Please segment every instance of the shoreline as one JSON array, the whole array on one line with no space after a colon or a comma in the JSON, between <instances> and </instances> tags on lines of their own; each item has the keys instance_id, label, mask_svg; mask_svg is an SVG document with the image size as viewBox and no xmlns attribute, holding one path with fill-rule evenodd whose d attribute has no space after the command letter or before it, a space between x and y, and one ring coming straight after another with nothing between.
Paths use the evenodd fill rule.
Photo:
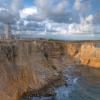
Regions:
<instances>
[{"instance_id":1,"label":"shoreline","mask_svg":"<svg viewBox=\"0 0 100 100\"><path fill-rule=\"evenodd\" d=\"M45 85L41 88L37 90L29 91L28 92L23 94L20 100L32 100L33 97L49 97L54 98L55 94L56 95L54 91L55 91L56 88L60 88L59 87L64 85L64 86L68 87L68 85L64 78L63 74L61 73L64 71L60 71L62 72L59 72L59 74L55 79L51 80ZM84 72L84 70L88 68L88 69L97 70L99 69L97 68L96 68L84 65L75 65L74 67L79 69L81 71L76 71L72 74L75 74L77 76L82 76ZM82 73L82 69L84 69L83 71Z\"/></svg>"},{"instance_id":2,"label":"shoreline","mask_svg":"<svg viewBox=\"0 0 100 100\"><path fill-rule=\"evenodd\" d=\"M61 74L59 74L58 77L54 78L56 79L50 80L49 81L49 82L41 88L37 90L29 91L23 94L21 98L19 99L22 100L32 100L33 95L35 97L43 97L41 96L46 97L51 97L52 98L56 95L54 91L55 89L56 88L57 88L63 85L68 86L64 78L62 77L65 77Z\"/></svg>"}]
</instances>

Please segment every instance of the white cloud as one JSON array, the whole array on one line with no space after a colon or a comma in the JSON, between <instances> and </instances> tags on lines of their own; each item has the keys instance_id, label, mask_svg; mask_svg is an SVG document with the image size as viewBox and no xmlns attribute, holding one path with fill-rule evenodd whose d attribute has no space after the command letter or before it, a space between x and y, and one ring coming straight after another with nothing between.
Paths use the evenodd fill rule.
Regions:
<instances>
[{"instance_id":1,"label":"white cloud","mask_svg":"<svg viewBox=\"0 0 100 100\"><path fill-rule=\"evenodd\" d=\"M70 34L74 35L75 34L85 34L90 33L90 35L93 31L95 34L97 30L94 25L93 22L100 24L100 13L98 13L94 16L90 14L91 6L91 0L75 0L74 4L74 8L76 9L69 10L67 9L70 4L70 0L35 0L36 2L36 7L35 5L31 7L24 8L18 9L21 7L20 2L24 1L23 0L9 0L8 2L10 1L10 3L3 2L5 1L3 0L1 1L0 2L0 21L4 23L11 23L12 25L13 30L24 31L29 34L29 31L31 35L32 34L37 35L33 32L36 31L37 31L42 35L46 35L50 36L55 35L59 37L60 36L66 36ZM97 31L100 32L99 30ZM47 31L48 33L45 32ZM20 13L20 17L19 15ZM0 28L2 28L1 26ZM9 4L11 5L8 5Z\"/></svg>"},{"instance_id":2,"label":"white cloud","mask_svg":"<svg viewBox=\"0 0 100 100\"><path fill-rule=\"evenodd\" d=\"M79 12L80 15L85 16L89 15L89 14L91 10L92 6L91 2L92 4L92 0L75 0L74 5L75 10Z\"/></svg>"},{"instance_id":3,"label":"white cloud","mask_svg":"<svg viewBox=\"0 0 100 100\"><path fill-rule=\"evenodd\" d=\"M49 22L46 22L47 29L51 30L58 33L54 33L56 34L67 34L65 35L72 34L92 34L96 32L95 28L93 24L93 19L94 19L93 15L90 15L85 18L86 19L81 20L81 23L75 23L69 24L61 23L63 24L47 21Z\"/></svg>"},{"instance_id":4,"label":"white cloud","mask_svg":"<svg viewBox=\"0 0 100 100\"><path fill-rule=\"evenodd\" d=\"M76 24L76 23L69 24L68 31L68 33L75 34L75 33L78 34L76 33L81 34L93 34L94 33L94 29L93 20L94 19L93 15L91 15L87 16L87 17L82 19L80 24ZM96 30L95 29L95 31L96 31Z\"/></svg>"},{"instance_id":5,"label":"white cloud","mask_svg":"<svg viewBox=\"0 0 100 100\"><path fill-rule=\"evenodd\" d=\"M69 3L68 0L59 0L59 1L55 3L55 0L36 0L36 2L39 12L40 13L45 14L43 15L47 17L46 18L50 19L57 22L66 22L64 23L68 22L69 24L69 18L71 17L75 17L76 15L75 16L71 14L73 13L68 11L67 13L66 9Z\"/></svg>"},{"instance_id":6,"label":"white cloud","mask_svg":"<svg viewBox=\"0 0 100 100\"><path fill-rule=\"evenodd\" d=\"M81 23L74 23L70 24L62 23L55 22L51 20L46 20L39 22L38 22L34 20L29 20L29 21L26 19L20 20L19 24L17 24L21 27L19 28L25 27L26 30L37 31L35 30L40 31L40 29L42 33L44 31L45 33L45 28L47 32L51 32L51 34L55 32L55 34L67 34L65 35L70 34L86 34L90 32L93 32L93 25L92 20L93 22L93 17L94 16L90 15L89 16L82 20Z\"/></svg>"},{"instance_id":7,"label":"white cloud","mask_svg":"<svg viewBox=\"0 0 100 100\"><path fill-rule=\"evenodd\" d=\"M17 12L21 5L22 1L23 0L0 0L0 7L3 7L8 9L12 12L14 13Z\"/></svg>"},{"instance_id":8,"label":"white cloud","mask_svg":"<svg viewBox=\"0 0 100 100\"><path fill-rule=\"evenodd\" d=\"M38 12L38 11L36 7L28 7L30 8L25 8L20 11L20 16L21 18L25 18L30 15L34 15L33 16L39 13Z\"/></svg>"},{"instance_id":9,"label":"white cloud","mask_svg":"<svg viewBox=\"0 0 100 100\"><path fill-rule=\"evenodd\" d=\"M60 14L64 12L66 7L67 7L68 3L68 0L62 0L62 1L58 3L56 7L53 8L53 12L56 13L60 13Z\"/></svg>"},{"instance_id":10,"label":"white cloud","mask_svg":"<svg viewBox=\"0 0 100 100\"><path fill-rule=\"evenodd\" d=\"M77 11L80 11L81 7L81 1L79 0L75 0L74 7Z\"/></svg>"},{"instance_id":11,"label":"white cloud","mask_svg":"<svg viewBox=\"0 0 100 100\"><path fill-rule=\"evenodd\" d=\"M86 17L83 23L89 24L93 24L93 22L94 16L92 15L90 15Z\"/></svg>"},{"instance_id":12,"label":"white cloud","mask_svg":"<svg viewBox=\"0 0 100 100\"><path fill-rule=\"evenodd\" d=\"M62 13L68 4L68 0L60 0L55 4L55 1L54 0L36 0L37 7L39 8L40 11L44 12L44 13L48 13L49 12L49 13L54 11L56 13L58 12L58 13ZM56 12L55 11L56 11Z\"/></svg>"},{"instance_id":13,"label":"white cloud","mask_svg":"<svg viewBox=\"0 0 100 100\"><path fill-rule=\"evenodd\" d=\"M11 0L11 10L14 12L18 11L18 9L20 5L22 0Z\"/></svg>"},{"instance_id":14,"label":"white cloud","mask_svg":"<svg viewBox=\"0 0 100 100\"><path fill-rule=\"evenodd\" d=\"M48 8L50 8L52 4L52 0L36 0L36 4L39 10L43 12L47 12L45 11L50 9Z\"/></svg>"}]
</instances>

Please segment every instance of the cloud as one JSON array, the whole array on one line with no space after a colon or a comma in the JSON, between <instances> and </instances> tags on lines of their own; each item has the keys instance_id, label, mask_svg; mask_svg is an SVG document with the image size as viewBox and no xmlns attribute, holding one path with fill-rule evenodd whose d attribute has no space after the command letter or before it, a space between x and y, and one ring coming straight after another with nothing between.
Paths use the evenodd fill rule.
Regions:
<instances>
[{"instance_id":1,"label":"cloud","mask_svg":"<svg viewBox=\"0 0 100 100\"><path fill-rule=\"evenodd\" d=\"M18 12L19 9L22 5L21 6L22 0L11 0L11 4L10 8L14 13Z\"/></svg>"},{"instance_id":2,"label":"cloud","mask_svg":"<svg viewBox=\"0 0 100 100\"><path fill-rule=\"evenodd\" d=\"M80 22L79 18L80 20L78 13L72 12L65 12L67 13L57 14L53 14L55 13L49 14L48 13L48 18L56 22L63 23L75 23L73 22L78 23Z\"/></svg>"},{"instance_id":3,"label":"cloud","mask_svg":"<svg viewBox=\"0 0 100 100\"><path fill-rule=\"evenodd\" d=\"M82 2L81 8L81 12L83 15L84 16L88 16L91 12L92 8L91 10L92 6L92 1L90 0L86 0Z\"/></svg>"},{"instance_id":4,"label":"cloud","mask_svg":"<svg viewBox=\"0 0 100 100\"><path fill-rule=\"evenodd\" d=\"M92 0L75 0L74 5L75 10L79 12L80 15L84 16L88 16L90 14L92 6Z\"/></svg>"},{"instance_id":5,"label":"cloud","mask_svg":"<svg viewBox=\"0 0 100 100\"><path fill-rule=\"evenodd\" d=\"M55 12L56 13L60 13L64 12L65 9L68 3L68 0L58 0L55 4L55 0L36 0L36 4L40 11L41 11L45 13Z\"/></svg>"},{"instance_id":6,"label":"cloud","mask_svg":"<svg viewBox=\"0 0 100 100\"><path fill-rule=\"evenodd\" d=\"M29 21L26 19L20 19L17 23L16 27L18 28L16 28L19 32L19 30L22 31L44 31L45 27L44 29L44 23L42 22L38 22L34 20L35 21L31 20L33 21Z\"/></svg>"},{"instance_id":7,"label":"cloud","mask_svg":"<svg viewBox=\"0 0 100 100\"><path fill-rule=\"evenodd\" d=\"M73 34L90 34L94 32L95 27L93 26L93 22L94 16L92 15L87 16L85 19L81 20L81 22L79 23L73 23L69 24L68 22L68 24L64 23L61 24L57 23L48 21L50 22L46 22L47 29L52 30L53 33L53 31L58 33L54 33L56 34L66 34L64 35Z\"/></svg>"},{"instance_id":8,"label":"cloud","mask_svg":"<svg viewBox=\"0 0 100 100\"><path fill-rule=\"evenodd\" d=\"M18 8L20 4L21 0L7 0L9 1L5 0L1 0L3 1L0 1L0 20L2 23L9 24L7 23L12 24L16 23L16 22L19 18L19 13Z\"/></svg>"},{"instance_id":9,"label":"cloud","mask_svg":"<svg viewBox=\"0 0 100 100\"><path fill-rule=\"evenodd\" d=\"M36 2L39 12L40 12L49 19L50 19L56 22L64 23L68 23L77 22L79 18L79 17L78 13L71 11L66 11L66 9L69 3L68 0L59 0L55 5L55 0L36 0Z\"/></svg>"},{"instance_id":10,"label":"cloud","mask_svg":"<svg viewBox=\"0 0 100 100\"><path fill-rule=\"evenodd\" d=\"M4 7L7 8L11 6L8 5L8 1L4 0L0 0L0 7Z\"/></svg>"},{"instance_id":11,"label":"cloud","mask_svg":"<svg viewBox=\"0 0 100 100\"><path fill-rule=\"evenodd\" d=\"M39 12L37 7L33 6L32 7L24 8L21 10L20 11L20 18L22 19L26 19L28 21L42 21L46 19L46 16L42 13Z\"/></svg>"},{"instance_id":12,"label":"cloud","mask_svg":"<svg viewBox=\"0 0 100 100\"><path fill-rule=\"evenodd\" d=\"M58 13L59 14L64 13L66 8L68 5L68 0L63 0L59 2L56 6L56 8L54 5L52 13L53 12L54 13Z\"/></svg>"},{"instance_id":13,"label":"cloud","mask_svg":"<svg viewBox=\"0 0 100 100\"><path fill-rule=\"evenodd\" d=\"M91 15L87 16L87 17L82 19L80 24L73 23L69 25L68 30L69 33L73 34L77 33L76 34L78 33L79 34L92 34L94 32L93 19L94 19L93 15ZM95 29L95 31L96 31L96 30Z\"/></svg>"},{"instance_id":14,"label":"cloud","mask_svg":"<svg viewBox=\"0 0 100 100\"><path fill-rule=\"evenodd\" d=\"M39 23L35 22L31 22L29 23L25 26L29 29L27 30L36 31L44 31L44 25L42 23L42 25Z\"/></svg>"},{"instance_id":15,"label":"cloud","mask_svg":"<svg viewBox=\"0 0 100 100\"><path fill-rule=\"evenodd\" d=\"M37 31L45 32L45 28L47 32L52 32L48 34L52 34L50 35L55 34L57 35L58 34L64 35L63 34L67 35L70 34L86 34L90 32L93 32L93 21L94 17L91 15L88 16L84 19L80 21L82 22L80 23L66 23L68 24L64 23L58 23L60 22L53 21L49 19L50 20L39 21L35 20L21 19L17 24L18 30L25 31L25 30L30 31L34 31L32 32Z\"/></svg>"},{"instance_id":16,"label":"cloud","mask_svg":"<svg viewBox=\"0 0 100 100\"><path fill-rule=\"evenodd\" d=\"M28 16L33 15L33 16L37 14L38 12L36 7L28 7L30 8L25 8L21 10L20 11L20 17L22 18L26 18Z\"/></svg>"},{"instance_id":17,"label":"cloud","mask_svg":"<svg viewBox=\"0 0 100 100\"><path fill-rule=\"evenodd\" d=\"M93 24L94 16L92 15L87 16L84 20L83 19L81 23L86 24Z\"/></svg>"},{"instance_id":18,"label":"cloud","mask_svg":"<svg viewBox=\"0 0 100 100\"><path fill-rule=\"evenodd\" d=\"M94 24L96 24L100 25L100 9L98 10L97 10L96 14L94 16Z\"/></svg>"},{"instance_id":19,"label":"cloud","mask_svg":"<svg viewBox=\"0 0 100 100\"><path fill-rule=\"evenodd\" d=\"M19 16L12 13L10 13L9 9L4 8L0 8L0 21L7 24L7 23L11 24L15 23L18 17Z\"/></svg>"},{"instance_id":20,"label":"cloud","mask_svg":"<svg viewBox=\"0 0 100 100\"><path fill-rule=\"evenodd\" d=\"M79 0L75 0L74 7L77 11L80 11L81 9L81 1Z\"/></svg>"},{"instance_id":21,"label":"cloud","mask_svg":"<svg viewBox=\"0 0 100 100\"><path fill-rule=\"evenodd\" d=\"M0 0L0 7L3 7L8 9L14 12L18 11L19 7L20 8L22 1L23 0Z\"/></svg>"},{"instance_id":22,"label":"cloud","mask_svg":"<svg viewBox=\"0 0 100 100\"><path fill-rule=\"evenodd\" d=\"M36 4L36 6L37 6L39 11L42 12L47 13L49 9L50 9L52 4L52 0L35 0ZM47 5L48 5L48 6L47 7Z\"/></svg>"},{"instance_id":23,"label":"cloud","mask_svg":"<svg viewBox=\"0 0 100 100\"><path fill-rule=\"evenodd\" d=\"M94 30L96 33L96 29L94 25L95 24L99 24L100 26L100 11L96 12L98 13L94 15L91 14L91 9L92 5L91 4L91 0L73 0L75 1L74 4L70 4L71 2L71 0L35 0L35 5L28 7L23 6L22 2L26 0L0 0L0 22L2 22L0 28L3 29L3 23L5 24L10 23L12 27L13 31L13 32L18 31L24 35L24 33L31 34L33 35L40 34L53 37L61 36L66 36L70 34L74 35L75 34L87 34L89 31L90 35ZM72 7L72 8L70 7L71 5ZM38 31L36 32L33 31ZM46 32L47 30L47 34Z\"/></svg>"}]
</instances>

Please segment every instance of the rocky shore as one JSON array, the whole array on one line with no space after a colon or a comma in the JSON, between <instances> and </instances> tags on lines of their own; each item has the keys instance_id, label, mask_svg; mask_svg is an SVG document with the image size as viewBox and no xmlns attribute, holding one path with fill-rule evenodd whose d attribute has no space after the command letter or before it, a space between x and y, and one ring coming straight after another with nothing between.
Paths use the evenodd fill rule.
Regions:
<instances>
[{"instance_id":1,"label":"rocky shore","mask_svg":"<svg viewBox=\"0 0 100 100\"><path fill-rule=\"evenodd\" d=\"M21 100L32 100L33 95L35 97L42 97L40 96L46 97L50 97L54 98L55 94L56 96L55 92L55 88L65 85L67 86L67 84L62 74L60 73L58 77L55 78L55 80L49 80L48 84L37 90L32 91L34 90L28 91L24 94L22 96L20 99ZM52 100L53 100L53 99L52 98Z\"/></svg>"},{"instance_id":2,"label":"rocky shore","mask_svg":"<svg viewBox=\"0 0 100 100\"><path fill-rule=\"evenodd\" d=\"M58 84L58 85L64 84L64 80L63 82L62 79L59 75L59 71L60 73L65 67L77 64L82 64L92 66L98 68L100 68L100 58L99 54L100 48L97 48L95 45L100 43L100 41L96 41L90 42L89 41L75 42L54 41L50 40L51 41L43 40L16 40L12 41L0 41L0 99L3 100L20 100L20 97L25 96L23 95L30 94L31 96L30 92L35 95L40 94L45 92L40 92L44 90L45 90L48 95L52 95L52 92L51 94L47 91L49 90L48 88L54 87ZM45 95L47 94L43 94L41 95ZM56 85L54 84L57 83Z\"/></svg>"}]
</instances>

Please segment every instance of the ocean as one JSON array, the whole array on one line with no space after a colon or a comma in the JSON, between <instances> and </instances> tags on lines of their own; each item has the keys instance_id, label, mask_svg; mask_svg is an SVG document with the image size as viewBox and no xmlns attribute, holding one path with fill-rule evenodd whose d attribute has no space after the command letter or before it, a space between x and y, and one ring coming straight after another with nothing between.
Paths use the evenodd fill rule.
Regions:
<instances>
[{"instance_id":1,"label":"ocean","mask_svg":"<svg viewBox=\"0 0 100 100\"><path fill-rule=\"evenodd\" d=\"M100 100L100 69L90 68L86 66L86 67L69 66L70 67L65 68L63 72L64 79L65 79L68 85L69 86L64 85L57 88L55 88L55 94L56 94L54 98L50 97L33 97L32 100Z\"/></svg>"}]
</instances>

